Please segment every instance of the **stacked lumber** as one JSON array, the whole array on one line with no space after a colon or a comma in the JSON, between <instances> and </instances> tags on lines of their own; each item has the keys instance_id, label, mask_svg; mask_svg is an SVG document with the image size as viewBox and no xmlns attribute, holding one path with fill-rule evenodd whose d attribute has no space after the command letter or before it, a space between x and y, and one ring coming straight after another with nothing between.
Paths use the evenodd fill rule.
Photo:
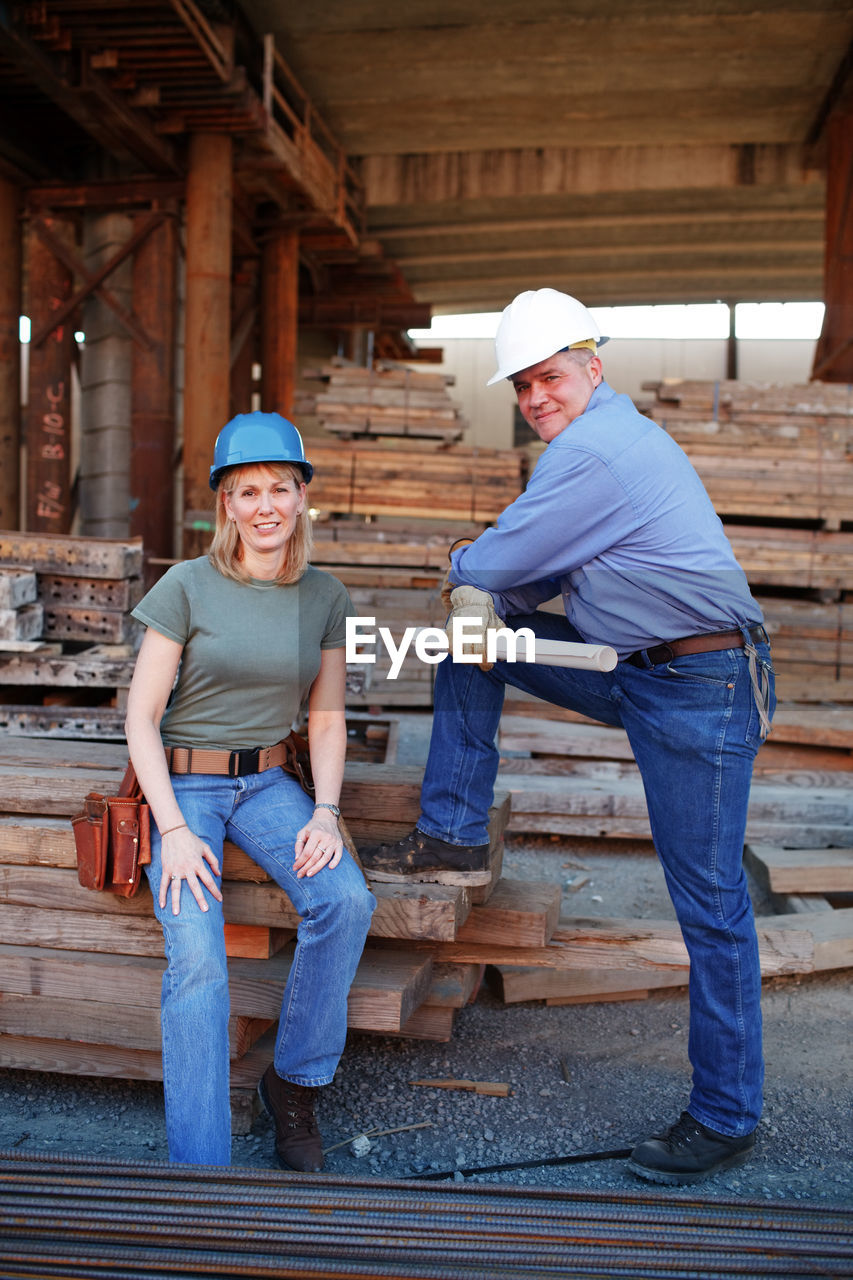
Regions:
<instances>
[{"instance_id":1,"label":"stacked lumber","mask_svg":"<svg viewBox=\"0 0 853 1280\"><path fill-rule=\"evenodd\" d=\"M446 444L460 440L467 425L459 406L448 395L447 388L456 381L452 375L411 370L408 366L382 362L366 369L337 359L317 370L306 370L302 376L322 380L325 384L324 390L310 400L303 395L301 407L304 412L315 414L324 430L345 439L356 437L402 437L423 438Z\"/></svg>"},{"instance_id":2,"label":"stacked lumber","mask_svg":"<svg viewBox=\"0 0 853 1280\"><path fill-rule=\"evenodd\" d=\"M161 1079L159 1012L163 944L146 881L132 900L91 892L79 886L69 817L89 790L115 791L127 756L123 745L24 739L2 734L0 746L0 1066L139 1079ZM499 795L490 816L492 882L480 888L373 883L377 903L365 952L349 997L349 1027L366 1033L449 1040L457 1011L473 996L481 977L480 963L441 954L459 938L471 945L545 945L558 920L560 886L516 883L501 878L504 833L509 815L509 799ZM245 1103L269 1057L298 918L286 895L238 847L225 845L223 887L231 994L232 1090ZM355 839L395 838L411 828L419 811L421 770L361 761L348 764L341 804ZM430 954L417 950L423 941L436 945Z\"/></svg>"},{"instance_id":3,"label":"stacked lumber","mask_svg":"<svg viewBox=\"0 0 853 1280\"><path fill-rule=\"evenodd\" d=\"M43 610L44 622L41 638L51 641L76 641L118 644L132 643L137 639L139 628L129 614L143 594L141 538L124 541L108 539L0 531L0 566L35 573L38 598Z\"/></svg>"},{"instance_id":4,"label":"stacked lumber","mask_svg":"<svg viewBox=\"0 0 853 1280\"><path fill-rule=\"evenodd\" d=\"M311 505L320 511L374 516L385 515L481 522L493 521L524 488L522 451L482 449L453 445L441 450L424 448L403 439L392 446L360 441L327 445L311 442L310 457L316 471L310 487Z\"/></svg>"},{"instance_id":5,"label":"stacked lumber","mask_svg":"<svg viewBox=\"0 0 853 1280\"><path fill-rule=\"evenodd\" d=\"M119 540L0 531L0 599L26 601L16 610L27 626L17 625L14 636L7 627L0 649L0 727L22 733L51 733L61 736L113 738L121 735L126 693L132 675L134 655L141 629L130 614L143 593L141 540Z\"/></svg>"},{"instance_id":6,"label":"stacked lumber","mask_svg":"<svg viewBox=\"0 0 853 1280\"><path fill-rule=\"evenodd\" d=\"M600 725L556 707L551 719L532 713L532 704L510 699L498 733L501 758L498 786L512 796L511 832L538 832L589 837L651 840L643 788L626 733L621 729ZM773 732L758 754L748 813L747 837L752 842L819 848L853 843L853 724L839 716L839 708L805 707L806 729L802 729L797 704L780 708Z\"/></svg>"},{"instance_id":7,"label":"stacked lumber","mask_svg":"<svg viewBox=\"0 0 853 1280\"><path fill-rule=\"evenodd\" d=\"M448 567L448 548L459 538L475 539L484 529L484 523L442 522L439 527L427 521L385 519L368 523L344 518L315 523L312 563L334 574L349 587L364 586L376 588L400 587L418 589L441 586Z\"/></svg>"},{"instance_id":8,"label":"stacked lumber","mask_svg":"<svg viewBox=\"0 0 853 1280\"><path fill-rule=\"evenodd\" d=\"M826 530L838 529L853 510L853 398L848 387L842 384L772 385L733 381L711 382L671 380L642 384L656 396L638 406L676 438L699 473L720 516L766 517L776 521L784 518L819 521Z\"/></svg>"}]
</instances>

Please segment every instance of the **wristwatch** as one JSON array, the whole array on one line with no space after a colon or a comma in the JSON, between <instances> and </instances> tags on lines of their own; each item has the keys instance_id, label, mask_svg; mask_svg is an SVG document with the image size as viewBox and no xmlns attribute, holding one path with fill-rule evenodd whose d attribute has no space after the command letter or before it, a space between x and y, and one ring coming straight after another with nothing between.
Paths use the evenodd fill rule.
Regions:
<instances>
[{"instance_id":1,"label":"wristwatch","mask_svg":"<svg viewBox=\"0 0 853 1280\"><path fill-rule=\"evenodd\" d=\"M335 818L338 819L341 817L341 811L337 805L326 802L315 802L315 810L319 808L325 808L331 811Z\"/></svg>"}]
</instances>

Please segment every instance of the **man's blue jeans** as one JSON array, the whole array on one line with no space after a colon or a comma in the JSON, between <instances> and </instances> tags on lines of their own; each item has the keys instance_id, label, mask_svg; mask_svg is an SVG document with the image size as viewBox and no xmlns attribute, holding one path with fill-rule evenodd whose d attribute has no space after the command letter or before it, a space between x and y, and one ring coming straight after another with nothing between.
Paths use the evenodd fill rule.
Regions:
<instances>
[{"instance_id":1,"label":"man's blue jeans","mask_svg":"<svg viewBox=\"0 0 853 1280\"><path fill-rule=\"evenodd\" d=\"M298 880L292 870L295 836L313 812L313 804L293 777L276 768L239 778L192 775L172 776L176 797L189 828L207 842L221 863L224 837L236 843L284 889L300 917L296 947L283 998L274 1057L276 1071L284 1078L305 1086L325 1085L332 1080L345 1043L348 993L360 958L375 903L360 870L345 850L338 866ZM157 904L161 867L159 832L152 828L152 860L148 870L157 916L163 926L167 961L162 987L161 1018L166 1120L170 1159L177 1162L228 1165L231 1160L231 1121L229 1091L229 998L222 904L207 893L208 911L201 911L186 884L182 885L179 915L172 914L170 893L164 911Z\"/></svg>"},{"instance_id":2,"label":"man's blue jeans","mask_svg":"<svg viewBox=\"0 0 853 1280\"><path fill-rule=\"evenodd\" d=\"M499 760L495 743L506 683L610 725L625 727L641 773L654 841L690 958L690 1058L694 1077L689 1109L694 1118L723 1134L737 1137L751 1132L760 1117L763 1079L759 967L755 929L742 860L753 759L760 744L760 722L744 648L679 657L668 664L639 668L621 661L611 673L502 662L485 674L477 666L443 661L437 666L433 731L421 799L422 813L418 826L426 833L457 844L477 844L487 840L487 817ZM512 628L528 627L547 639L581 640L565 618L540 612L509 619ZM770 682L770 715L775 707L768 645L759 644L756 655Z\"/></svg>"}]
</instances>

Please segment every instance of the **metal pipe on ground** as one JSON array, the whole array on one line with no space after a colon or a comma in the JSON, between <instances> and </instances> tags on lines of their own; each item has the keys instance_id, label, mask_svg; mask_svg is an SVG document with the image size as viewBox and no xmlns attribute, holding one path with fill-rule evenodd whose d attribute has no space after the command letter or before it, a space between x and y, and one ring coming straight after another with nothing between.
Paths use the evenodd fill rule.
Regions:
<instances>
[{"instance_id":1,"label":"metal pipe on ground","mask_svg":"<svg viewBox=\"0 0 853 1280\"><path fill-rule=\"evenodd\" d=\"M0 1274L4 1277L115 1277L123 1280L225 1276L326 1277L394 1277L398 1280L520 1280L524 1277L641 1277L645 1280L676 1280L689 1275L711 1278L853 1276L853 1214L843 1208L772 1202L718 1200L651 1192L620 1194L464 1184L443 1185L220 1168L122 1162L70 1157L29 1157L0 1152Z\"/></svg>"}]
</instances>

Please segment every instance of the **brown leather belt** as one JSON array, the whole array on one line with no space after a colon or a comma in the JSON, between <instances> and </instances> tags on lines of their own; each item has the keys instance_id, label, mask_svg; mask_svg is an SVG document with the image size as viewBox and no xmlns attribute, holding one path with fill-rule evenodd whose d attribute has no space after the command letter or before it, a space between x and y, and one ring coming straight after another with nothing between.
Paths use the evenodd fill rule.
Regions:
<instances>
[{"instance_id":1,"label":"brown leather belt","mask_svg":"<svg viewBox=\"0 0 853 1280\"><path fill-rule=\"evenodd\" d=\"M166 747L166 758L170 772L174 774L207 774L231 777L237 777L264 771L270 768L283 765L289 760L285 739L271 746L232 751L209 748Z\"/></svg>"},{"instance_id":2,"label":"brown leather belt","mask_svg":"<svg viewBox=\"0 0 853 1280\"><path fill-rule=\"evenodd\" d=\"M737 629L700 634L657 644L651 647L631 653L624 661L642 669L670 661L675 658L697 653L710 652L731 648L744 647L743 633ZM755 643L766 643L768 639L764 626L757 625L748 629L749 639Z\"/></svg>"}]
</instances>

